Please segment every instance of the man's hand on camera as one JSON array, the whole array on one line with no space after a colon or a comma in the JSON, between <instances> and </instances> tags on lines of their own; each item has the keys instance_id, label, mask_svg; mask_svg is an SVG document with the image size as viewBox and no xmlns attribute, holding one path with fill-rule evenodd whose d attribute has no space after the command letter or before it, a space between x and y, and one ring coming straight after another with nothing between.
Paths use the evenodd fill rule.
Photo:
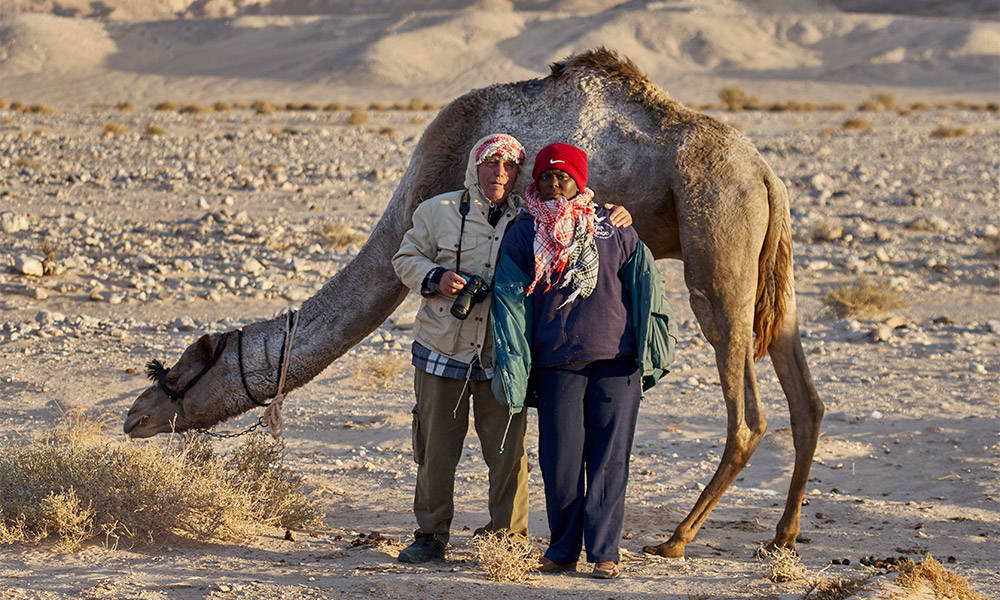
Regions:
<instances>
[{"instance_id":1,"label":"man's hand on camera","mask_svg":"<svg viewBox=\"0 0 1000 600\"><path fill-rule=\"evenodd\" d=\"M466 283L465 279L454 271L448 270L442 275L438 285L438 290L440 294L450 297L456 297L461 290L465 287Z\"/></svg>"},{"instance_id":2,"label":"man's hand on camera","mask_svg":"<svg viewBox=\"0 0 1000 600\"><path fill-rule=\"evenodd\" d=\"M609 217L612 225L616 227L622 228L630 226L632 223L632 218L630 213L623 206L606 203L603 208L613 211Z\"/></svg>"}]
</instances>

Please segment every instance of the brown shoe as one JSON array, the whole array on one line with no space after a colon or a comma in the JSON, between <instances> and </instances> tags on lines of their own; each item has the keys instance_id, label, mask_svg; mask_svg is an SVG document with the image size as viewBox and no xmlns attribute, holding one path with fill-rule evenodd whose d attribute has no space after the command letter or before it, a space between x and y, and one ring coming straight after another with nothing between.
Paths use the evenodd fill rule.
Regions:
<instances>
[{"instance_id":1,"label":"brown shoe","mask_svg":"<svg viewBox=\"0 0 1000 600\"><path fill-rule=\"evenodd\" d=\"M577 563L558 564L544 556L540 558L538 566L536 567L539 572L544 573L558 573L570 571L576 571Z\"/></svg>"},{"instance_id":2,"label":"brown shoe","mask_svg":"<svg viewBox=\"0 0 1000 600\"><path fill-rule=\"evenodd\" d=\"M615 579L621 577L621 571L618 563L612 561L596 562L592 574L592 578L605 579Z\"/></svg>"}]
</instances>

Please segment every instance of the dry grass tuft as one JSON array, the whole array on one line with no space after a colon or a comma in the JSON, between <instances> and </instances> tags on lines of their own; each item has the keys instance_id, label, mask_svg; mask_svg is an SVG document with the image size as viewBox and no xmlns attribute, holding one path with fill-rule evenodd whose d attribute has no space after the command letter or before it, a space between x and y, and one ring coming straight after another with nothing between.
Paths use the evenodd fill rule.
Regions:
<instances>
[{"instance_id":1,"label":"dry grass tuft","mask_svg":"<svg viewBox=\"0 0 1000 600\"><path fill-rule=\"evenodd\" d=\"M435 108L433 104L423 99L418 97L413 97L410 101L406 108L407 110L414 111L425 111L432 110Z\"/></svg>"},{"instance_id":2,"label":"dry grass tuft","mask_svg":"<svg viewBox=\"0 0 1000 600\"><path fill-rule=\"evenodd\" d=\"M838 316L844 317L854 315L875 315L884 313L888 311L901 308L906 305L899 292L893 289L884 281L860 278L855 282L842 284L829 291L823 301L827 306L831 307Z\"/></svg>"},{"instance_id":3,"label":"dry grass tuft","mask_svg":"<svg viewBox=\"0 0 1000 600\"><path fill-rule=\"evenodd\" d=\"M929 133L930 137L935 138L943 139L963 137L969 133L968 127L943 126L943 125L936 128Z\"/></svg>"},{"instance_id":4,"label":"dry grass tuft","mask_svg":"<svg viewBox=\"0 0 1000 600\"><path fill-rule=\"evenodd\" d=\"M178 112L181 114L191 114L200 115L207 114L213 112L211 108L207 106L199 104L190 104L184 106L180 108Z\"/></svg>"},{"instance_id":5,"label":"dry grass tuft","mask_svg":"<svg viewBox=\"0 0 1000 600\"><path fill-rule=\"evenodd\" d=\"M120 124L112 122L109 122L104 124L102 132L102 137L110 137L128 134L130 132L127 128Z\"/></svg>"},{"instance_id":6,"label":"dry grass tuft","mask_svg":"<svg viewBox=\"0 0 1000 600\"><path fill-rule=\"evenodd\" d=\"M22 156L12 161L12 165L16 167L25 168L37 171L41 169L43 165L41 162L31 157Z\"/></svg>"},{"instance_id":7,"label":"dry grass tuft","mask_svg":"<svg viewBox=\"0 0 1000 600\"><path fill-rule=\"evenodd\" d=\"M344 109L344 104L337 102L331 102L323 107L323 110L330 112L334 112L339 111Z\"/></svg>"},{"instance_id":8,"label":"dry grass tuft","mask_svg":"<svg viewBox=\"0 0 1000 600\"><path fill-rule=\"evenodd\" d=\"M820 577L814 581L811 590L805 594L804 598L809 598L812 600L844 600L853 596L864 588L869 577L847 578L830 578Z\"/></svg>"},{"instance_id":9,"label":"dry grass tuft","mask_svg":"<svg viewBox=\"0 0 1000 600\"><path fill-rule=\"evenodd\" d=\"M96 537L116 544L120 540L146 542L178 536L204 540L243 540L260 524L288 527L308 526L318 520L318 514L302 491L302 479L283 464L283 445L255 435L227 456L217 456L205 436L178 436L141 443L121 441L103 433L103 424L79 413L63 417L55 427L37 439L24 443L8 443L0 446L0 543L37 543L52 538L54 551L72 551Z\"/></svg>"},{"instance_id":10,"label":"dry grass tuft","mask_svg":"<svg viewBox=\"0 0 1000 600\"><path fill-rule=\"evenodd\" d=\"M145 129L143 135L145 137L152 137L166 135L167 131L160 126L153 123L149 123Z\"/></svg>"},{"instance_id":11,"label":"dry grass tuft","mask_svg":"<svg viewBox=\"0 0 1000 600\"><path fill-rule=\"evenodd\" d=\"M918 595L922 596L921 592L926 589L933 591L935 598L945 598L957 600L986 600L984 596L972 589L965 578L944 568L942 564L928 554L918 566L908 560L900 566L896 583L907 591L907 595L898 599L901 600Z\"/></svg>"},{"instance_id":12,"label":"dry grass tuft","mask_svg":"<svg viewBox=\"0 0 1000 600\"><path fill-rule=\"evenodd\" d=\"M257 114L266 115L274 114L277 111L277 107L273 104L269 102L260 100L257 100L251 103L250 108L256 111Z\"/></svg>"},{"instance_id":13,"label":"dry grass tuft","mask_svg":"<svg viewBox=\"0 0 1000 600\"><path fill-rule=\"evenodd\" d=\"M747 94L743 89L737 86L731 86L722 89L718 92L718 96L729 111L736 111L744 109L754 109L760 107L759 96Z\"/></svg>"},{"instance_id":14,"label":"dry grass tuft","mask_svg":"<svg viewBox=\"0 0 1000 600\"><path fill-rule=\"evenodd\" d=\"M27 112L35 114L50 115L57 114L57 110L49 106L40 104L34 104L28 107Z\"/></svg>"},{"instance_id":15,"label":"dry grass tuft","mask_svg":"<svg viewBox=\"0 0 1000 600\"><path fill-rule=\"evenodd\" d=\"M367 113L360 109L357 108L352 110L346 122L349 125L355 126L358 125L364 125L368 123L370 119Z\"/></svg>"},{"instance_id":16,"label":"dry grass tuft","mask_svg":"<svg viewBox=\"0 0 1000 600\"><path fill-rule=\"evenodd\" d=\"M135 108L133 103L129 101L120 101L116 103L115 108L120 111L125 112L132 112Z\"/></svg>"},{"instance_id":17,"label":"dry grass tuft","mask_svg":"<svg viewBox=\"0 0 1000 600\"><path fill-rule=\"evenodd\" d=\"M328 222L314 229L313 233L337 249L341 249L353 244L360 244L367 240L367 235L356 230L342 223L336 222Z\"/></svg>"},{"instance_id":18,"label":"dry grass tuft","mask_svg":"<svg viewBox=\"0 0 1000 600\"><path fill-rule=\"evenodd\" d=\"M387 353L382 355L366 358L359 362L353 378L362 388L371 389L388 389L396 378L406 370L410 363L408 355L397 353Z\"/></svg>"},{"instance_id":19,"label":"dry grass tuft","mask_svg":"<svg viewBox=\"0 0 1000 600\"><path fill-rule=\"evenodd\" d=\"M234 107L231 103L223 101L217 101L212 104L212 110L217 113L222 112L227 112L232 111Z\"/></svg>"},{"instance_id":20,"label":"dry grass tuft","mask_svg":"<svg viewBox=\"0 0 1000 600\"><path fill-rule=\"evenodd\" d=\"M163 101L153 106L153 110L158 111L176 111L180 109L180 105L174 102L170 101Z\"/></svg>"},{"instance_id":21,"label":"dry grass tuft","mask_svg":"<svg viewBox=\"0 0 1000 600\"><path fill-rule=\"evenodd\" d=\"M770 580L779 583L797 581L811 581L812 579L807 569L803 566L797 553L790 548L780 547L769 549L761 547L756 554L767 562L770 572Z\"/></svg>"},{"instance_id":22,"label":"dry grass tuft","mask_svg":"<svg viewBox=\"0 0 1000 600\"><path fill-rule=\"evenodd\" d=\"M843 122L842 129L866 131L872 129L871 123L866 120L858 118L852 118Z\"/></svg>"},{"instance_id":23,"label":"dry grass tuft","mask_svg":"<svg viewBox=\"0 0 1000 600\"><path fill-rule=\"evenodd\" d=\"M478 536L473 539L474 558L476 562L485 572L487 579L494 581L505 581L519 583L532 579L541 553L526 539L520 536L513 536L503 532L495 532Z\"/></svg>"},{"instance_id":24,"label":"dry grass tuft","mask_svg":"<svg viewBox=\"0 0 1000 600\"><path fill-rule=\"evenodd\" d=\"M988 248L987 252L994 257L1000 257L1000 234L996 234L992 235L988 235L984 237Z\"/></svg>"}]
</instances>

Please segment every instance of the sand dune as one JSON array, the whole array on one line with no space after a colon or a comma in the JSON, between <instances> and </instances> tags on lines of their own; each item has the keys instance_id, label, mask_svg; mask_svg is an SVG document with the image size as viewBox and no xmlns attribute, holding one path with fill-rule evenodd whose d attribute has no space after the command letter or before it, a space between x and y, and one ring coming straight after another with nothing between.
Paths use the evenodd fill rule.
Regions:
<instances>
[{"instance_id":1,"label":"sand dune","mask_svg":"<svg viewBox=\"0 0 1000 600\"><path fill-rule=\"evenodd\" d=\"M126 98L140 101L179 97L202 100L260 97L305 100L396 101L418 96L441 103L476 86L543 75L547 64L587 47L612 46L633 59L651 78L683 101L711 100L723 81L746 85L768 100L807 95L804 99L856 96L868 86L893 86L909 97L930 98L961 93L964 99L994 95L1000 85L1000 23L986 19L959 19L841 12L832 3L718 0L708 4L674 1L617 3L610 1L519 2L483 0L470 8L448 1L408 3L409 13L391 12L389 2L375 2L363 10L359 3L310 1L261 3L208 1L104 2L103 16L125 15L136 20L78 18L91 13L64 2L47 12L78 15L38 14L49 4L39 0L12 4L28 12L9 14L0 19L0 97L61 103L82 103ZM168 19L177 14L233 14L233 18Z\"/></svg>"}]
</instances>

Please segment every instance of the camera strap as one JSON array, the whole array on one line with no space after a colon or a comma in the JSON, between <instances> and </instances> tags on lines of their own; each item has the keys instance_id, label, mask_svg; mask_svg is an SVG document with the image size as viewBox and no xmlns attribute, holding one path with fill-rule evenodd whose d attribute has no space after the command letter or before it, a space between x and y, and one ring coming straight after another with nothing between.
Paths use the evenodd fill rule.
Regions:
<instances>
[{"instance_id":1,"label":"camera strap","mask_svg":"<svg viewBox=\"0 0 1000 600\"><path fill-rule=\"evenodd\" d=\"M468 190L466 190L461 199L459 207L459 212L461 216L460 233L457 250L456 261L456 273L460 273L461 254L462 248L462 239L464 235L464 228L467 216L470 210L470 196Z\"/></svg>"}]
</instances>

